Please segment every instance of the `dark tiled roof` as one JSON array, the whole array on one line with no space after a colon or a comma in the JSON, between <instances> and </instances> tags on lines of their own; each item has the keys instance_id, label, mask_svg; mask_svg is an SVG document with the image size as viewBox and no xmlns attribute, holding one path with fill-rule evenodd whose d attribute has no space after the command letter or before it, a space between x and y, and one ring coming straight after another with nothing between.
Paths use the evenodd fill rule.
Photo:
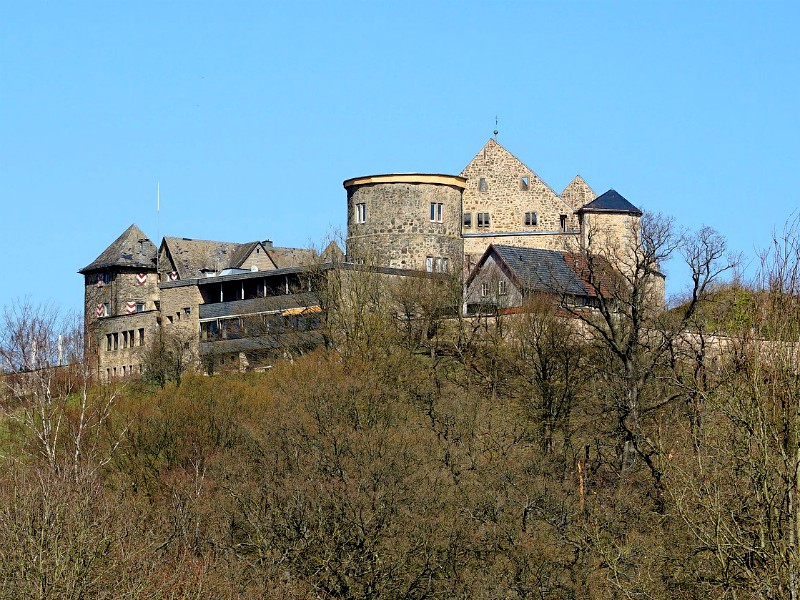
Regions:
<instances>
[{"instance_id":1,"label":"dark tiled roof","mask_svg":"<svg viewBox=\"0 0 800 600\"><path fill-rule=\"evenodd\" d=\"M641 215L642 211L632 204L615 190L611 189L606 192L589 203L580 208L578 212L593 210L600 211L622 212Z\"/></svg>"},{"instance_id":2,"label":"dark tiled roof","mask_svg":"<svg viewBox=\"0 0 800 600\"><path fill-rule=\"evenodd\" d=\"M83 274L92 271L105 269L110 267L137 268L152 270L156 269L156 260L157 250L155 246L136 225L134 223L127 229L90 264L79 271Z\"/></svg>"},{"instance_id":3,"label":"dark tiled roof","mask_svg":"<svg viewBox=\"0 0 800 600\"><path fill-rule=\"evenodd\" d=\"M527 290L554 293L564 293L577 296L589 296L594 295L584 284L579 276L570 265L564 253L557 251L498 245L491 246L497 252L521 285Z\"/></svg>"},{"instance_id":4,"label":"dark tiled roof","mask_svg":"<svg viewBox=\"0 0 800 600\"><path fill-rule=\"evenodd\" d=\"M185 279L201 277L203 270L220 271L231 267L230 263L239 248L240 244L223 242L172 237L165 237L164 242L174 263L180 279Z\"/></svg>"},{"instance_id":5,"label":"dark tiled roof","mask_svg":"<svg viewBox=\"0 0 800 600\"><path fill-rule=\"evenodd\" d=\"M242 244L238 244L238 246L234 251L230 258L230 261L227 268L240 268L243 263L254 249L261 243L257 241Z\"/></svg>"}]
</instances>

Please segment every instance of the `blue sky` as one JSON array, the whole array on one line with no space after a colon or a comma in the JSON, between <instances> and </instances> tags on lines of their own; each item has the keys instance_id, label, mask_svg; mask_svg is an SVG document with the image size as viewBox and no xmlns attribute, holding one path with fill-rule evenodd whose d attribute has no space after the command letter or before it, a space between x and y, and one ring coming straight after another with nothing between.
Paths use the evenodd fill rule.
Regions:
<instances>
[{"instance_id":1,"label":"blue sky","mask_svg":"<svg viewBox=\"0 0 800 600\"><path fill-rule=\"evenodd\" d=\"M499 119L499 141L558 191L580 173L598 194L612 187L639 207L673 216L682 227L714 226L751 260L798 206L798 187L793 182L800 164L799 3L761 2L316 2L138 2L125 7L110 2L7 3L0 21L0 240L6 266L0 306L22 296L76 310L82 303L82 278L76 274L134 221L152 238L168 235L242 242L270 237L279 246L317 243L346 224L344 179L360 175L390 172L459 172L493 133L495 114ZM685 272L675 263L667 265L669 293L677 293L686 286ZM156 216L156 185L161 182L161 218Z\"/></svg>"}]
</instances>

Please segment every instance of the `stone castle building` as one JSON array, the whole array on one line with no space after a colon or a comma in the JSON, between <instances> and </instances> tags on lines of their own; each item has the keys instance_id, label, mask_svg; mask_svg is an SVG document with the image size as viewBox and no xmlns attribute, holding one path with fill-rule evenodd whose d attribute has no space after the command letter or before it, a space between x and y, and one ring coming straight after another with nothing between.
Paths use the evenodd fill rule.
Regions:
<instances>
[{"instance_id":1,"label":"stone castle building","mask_svg":"<svg viewBox=\"0 0 800 600\"><path fill-rule=\"evenodd\" d=\"M320 258L308 249L274 247L269 239L241 244L165 236L158 248L136 225L132 225L80 272L84 277L87 351L102 381L140 374L147 350L158 340L181 346L190 361L206 370L258 368L281 355L320 344L319 319L324 309L313 287L310 273L340 251L333 243ZM554 264L553 252L577 251L581 247L612 248L630 240L637 230L642 212L612 189L598 197L584 180L576 176L559 195L494 139L490 139L459 175L437 174L387 174L352 178L343 182L347 195L347 241L343 263L352 267L379 269L388 276L419 276L419 272L460 274L466 282L472 270L488 265L513 264L517 272L534 272L523 264L526 260ZM513 254L513 248L538 250ZM497 247L490 261L485 258Z\"/></svg>"}]
</instances>

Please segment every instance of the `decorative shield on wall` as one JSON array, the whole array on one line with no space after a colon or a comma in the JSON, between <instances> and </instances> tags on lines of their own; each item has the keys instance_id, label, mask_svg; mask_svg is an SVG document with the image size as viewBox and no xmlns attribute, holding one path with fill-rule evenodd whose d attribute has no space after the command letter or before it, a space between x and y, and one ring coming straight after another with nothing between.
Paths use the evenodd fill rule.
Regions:
<instances>
[{"instance_id":1,"label":"decorative shield on wall","mask_svg":"<svg viewBox=\"0 0 800 600\"><path fill-rule=\"evenodd\" d=\"M145 285L147 281L147 274L145 273L140 273L136 275L136 285L141 286Z\"/></svg>"}]
</instances>

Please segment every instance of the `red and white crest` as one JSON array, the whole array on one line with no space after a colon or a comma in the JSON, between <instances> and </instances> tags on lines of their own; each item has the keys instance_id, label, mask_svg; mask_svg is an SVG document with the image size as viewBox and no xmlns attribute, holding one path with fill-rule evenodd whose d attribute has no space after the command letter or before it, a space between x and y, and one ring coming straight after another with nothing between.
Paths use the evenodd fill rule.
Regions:
<instances>
[{"instance_id":1,"label":"red and white crest","mask_svg":"<svg viewBox=\"0 0 800 600\"><path fill-rule=\"evenodd\" d=\"M130 301L126 302L126 310L127 314L133 314L137 312L137 303L134 301Z\"/></svg>"},{"instance_id":2,"label":"red and white crest","mask_svg":"<svg viewBox=\"0 0 800 600\"><path fill-rule=\"evenodd\" d=\"M105 317L107 316L105 304L98 304L96 309L96 313L97 317Z\"/></svg>"},{"instance_id":3,"label":"red and white crest","mask_svg":"<svg viewBox=\"0 0 800 600\"><path fill-rule=\"evenodd\" d=\"M141 286L146 284L147 280L147 274L145 273L140 273L136 275L136 285Z\"/></svg>"},{"instance_id":4,"label":"red and white crest","mask_svg":"<svg viewBox=\"0 0 800 600\"><path fill-rule=\"evenodd\" d=\"M169 273L169 279L170 281L174 281L178 280L178 273L174 271Z\"/></svg>"}]
</instances>

